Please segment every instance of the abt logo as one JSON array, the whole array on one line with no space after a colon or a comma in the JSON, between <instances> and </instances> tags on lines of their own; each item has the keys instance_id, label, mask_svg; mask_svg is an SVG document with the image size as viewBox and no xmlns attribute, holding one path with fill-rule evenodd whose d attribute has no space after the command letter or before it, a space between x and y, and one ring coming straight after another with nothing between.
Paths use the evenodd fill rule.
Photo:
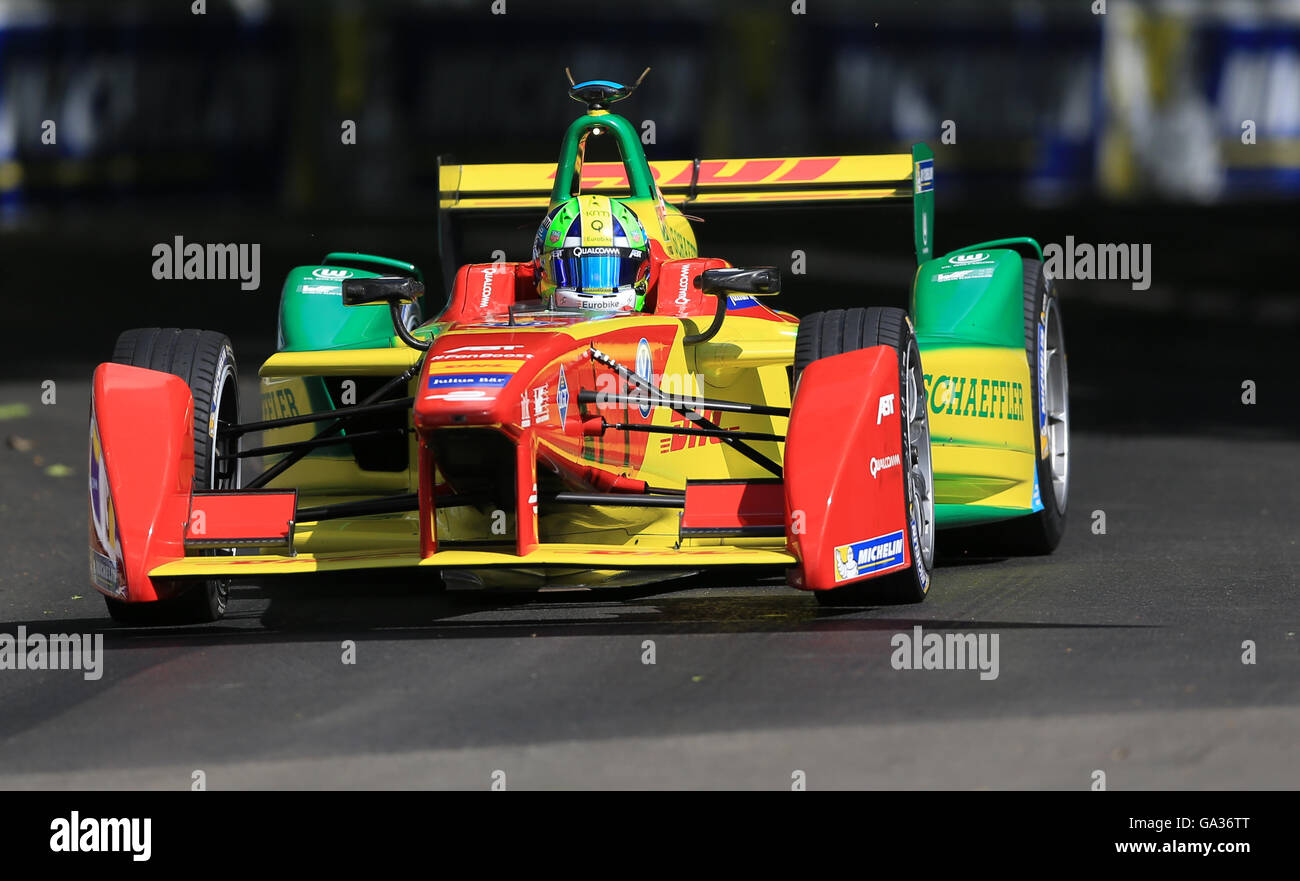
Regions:
<instances>
[{"instance_id":1,"label":"abt logo","mask_svg":"<svg viewBox=\"0 0 1300 881\"><path fill-rule=\"evenodd\" d=\"M878 402L878 406L877 425L880 425L884 416L890 416L894 414L895 410L895 394L891 394L880 396Z\"/></svg>"}]
</instances>

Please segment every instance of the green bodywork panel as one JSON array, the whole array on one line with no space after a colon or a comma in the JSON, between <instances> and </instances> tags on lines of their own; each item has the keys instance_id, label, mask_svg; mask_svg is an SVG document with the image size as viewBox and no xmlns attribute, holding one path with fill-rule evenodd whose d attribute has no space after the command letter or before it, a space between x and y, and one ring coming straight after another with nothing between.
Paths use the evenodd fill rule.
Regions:
<instances>
[{"instance_id":1,"label":"green bodywork panel","mask_svg":"<svg viewBox=\"0 0 1300 881\"><path fill-rule=\"evenodd\" d=\"M1023 265L1022 253L1037 256L1037 244L1027 239L989 241L921 263L913 284L911 311L927 383L927 405L930 409L932 452L935 469L936 523L941 529L1014 519L1042 508L1038 500L1033 433L1036 423L1025 336Z\"/></svg>"},{"instance_id":2,"label":"green bodywork panel","mask_svg":"<svg viewBox=\"0 0 1300 881\"><path fill-rule=\"evenodd\" d=\"M1024 350L1024 328L1022 259L1016 251L991 249L959 252L925 262L918 269L913 288L911 312L923 359L926 347L948 343L999 346ZM986 260L973 260L982 255L988 255Z\"/></svg>"},{"instance_id":3,"label":"green bodywork panel","mask_svg":"<svg viewBox=\"0 0 1300 881\"><path fill-rule=\"evenodd\" d=\"M342 281L348 278L373 278L384 274L356 268L355 264L363 262L419 275L419 270L409 263L370 255L331 252L325 261L347 261L355 265L311 265L294 267L287 275L281 294L277 343L278 351L292 352L366 348L387 348L401 344L394 334L389 308L385 303L345 307L342 301Z\"/></svg>"}]
</instances>

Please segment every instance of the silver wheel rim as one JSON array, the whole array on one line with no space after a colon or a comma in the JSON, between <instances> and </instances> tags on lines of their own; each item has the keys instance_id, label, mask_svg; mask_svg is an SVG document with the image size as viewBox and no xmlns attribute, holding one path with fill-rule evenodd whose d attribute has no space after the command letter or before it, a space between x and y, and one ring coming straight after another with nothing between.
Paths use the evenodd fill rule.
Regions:
<instances>
[{"instance_id":1,"label":"silver wheel rim","mask_svg":"<svg viewBox=\"0 0 1300 881\"><path fill-rule=\"evenodd\" d=\"M1046 374L1047 448L1054 497L1057 511L1063 513L1066 508L1069 483L1069 422L1068 373L1062 326L1054 299L1048 298L1046 305Z\"/></svg>"},{"instance_id":2,"label":"silver wheel rim","mask_svg":"<svg viewBox=\"0 0 1300 881\"><path fill-rule=\"evenodd\" d=\"M242 484L242 459L235 458L229 476L221 478L218 463L220 454L231 454L238 451L239 443L238 438L223 443L219 435L212 439L209 467L209 489L239 489ZM230 426L229 422L222 418L222 405L227 391L236 396L238 391L233 369L227 365L217 384L211 411L216 417L217 430Z\"/></svg>"},{"instance_id":3,"label":"silver wheel rim","mask_svg":"<svg viewBox=\"0 0 1300 881\"><path fill-rule=\"evenodd\" d=\"M906 454L912 491L912 500L917 512L916 525L923 566L927 572L932 569L934 550L934 508L930 437L925 395L918 348L914 340L908 346L905 365L907 409Z\"/></svg>"}]
</instances>

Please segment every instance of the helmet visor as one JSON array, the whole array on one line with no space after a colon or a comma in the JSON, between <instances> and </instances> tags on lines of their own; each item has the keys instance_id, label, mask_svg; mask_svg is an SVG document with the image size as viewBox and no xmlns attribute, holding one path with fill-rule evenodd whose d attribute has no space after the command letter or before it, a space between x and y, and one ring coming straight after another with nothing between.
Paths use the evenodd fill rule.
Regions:
<instances>
[{"instance_id":1,"label":"helmet visor","mask_svg":"<svg viewBox=\"0 0 1300 881\"><path fill-rule=\"evenodd\" d=\"M547 255L545 270L557 289L579 292L612 292L634 287L645 276L648 266L646 252L642 249L612 246L575 246L554 250Z\"/></svg>"}]
</instances>

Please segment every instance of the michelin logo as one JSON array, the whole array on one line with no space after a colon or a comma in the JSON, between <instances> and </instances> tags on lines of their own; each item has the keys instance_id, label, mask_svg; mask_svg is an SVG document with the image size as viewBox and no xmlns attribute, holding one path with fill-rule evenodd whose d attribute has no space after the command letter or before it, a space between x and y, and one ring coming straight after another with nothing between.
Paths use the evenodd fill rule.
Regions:
<instances>
[{"instance_id":1,"label":"michelin logo","mask_svg":"<svg viewBox=\"0 0 1300 881\"><path fill-rule=\"evenodd\" d=\"M904 566L904 531L900 531L834 548L836 581L840 582Z\"/></svg>"}]
</instances>

